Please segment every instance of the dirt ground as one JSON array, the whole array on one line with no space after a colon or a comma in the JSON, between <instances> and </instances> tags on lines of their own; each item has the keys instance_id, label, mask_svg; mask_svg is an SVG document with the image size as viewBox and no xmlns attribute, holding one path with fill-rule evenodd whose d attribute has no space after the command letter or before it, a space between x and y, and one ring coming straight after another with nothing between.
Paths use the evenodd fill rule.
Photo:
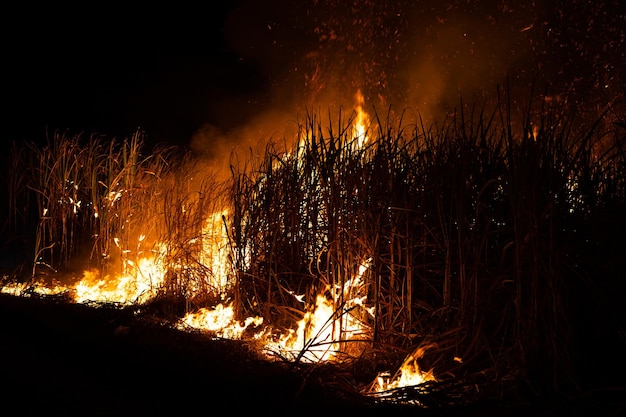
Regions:
<instances>
[{"instance_id":1,"label":"dirt ground","mask_svg":"<svg viewBox=\"0 0 626 417\"><path fill-rule=\"evenodd\" d=\"M247 413L251 415L294 416L324 415L359 416L528 416L615 415L626 410L626 401L618 399L624 392L598 398L572 399L542 405L520 404L486 404L437 409L377 402L358 393L349 374L338 367L294 367L284 362L269 360L247 342L213 339L201 334L179 331L163 323L138 315L136 311L73 304L58 300L0 294L0 358L1 362L0 416L56 416L178 416L188 414Z\"/></svg>"}]
</instances>

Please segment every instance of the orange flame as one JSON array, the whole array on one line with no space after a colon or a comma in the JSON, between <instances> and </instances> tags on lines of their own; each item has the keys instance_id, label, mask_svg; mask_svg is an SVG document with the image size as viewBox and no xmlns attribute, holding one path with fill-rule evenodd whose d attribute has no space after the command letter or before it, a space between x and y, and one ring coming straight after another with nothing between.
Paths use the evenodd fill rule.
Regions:
<instances>
[{"instance_id":1,"label":"orange flame","mask_svg":"<svg viewBox=\"0 0 626 417\"><path fill-rule=\"evenodd\" d=\"M353 137L356 142L357 149L360 149L366 144L369 139L367 134L370 122L370 118L368 114L363 109L364 97L360 90L358 90L355 96L356 102L355 110L356 112L356 118L354 122L353 129Z\"/></svg>"},{"instance_id":2,"label":"orange flame","mask_svg":"<svg viewBox=\"0 0 626 417\"><path fill-rule=\"evenodd\" d=\"M358 307L362 307L366 313L373 316L373 312L365 307L366 296L361 294L363 286L363 276L372 261L368 259L361 263L358 273L344 284L344 288L335 288L330 298L322 294L317 295L314 309L305 313L303 317L298 323L297 329L290 329L276 341L270 340L266 343L266 349L271 352L277 352L282 355L289 354L306 362L317 362L335 359L345 343L349 341L369 339L369 330L362 319L351 313ZM339 300L342 295L349 298L341 304Z\"/></svg>"},{"instance_id":3,"label":"orange flame","mask_svg":"<svg viewBox=\"0 0 626 417\"><path fill-rule=\"evenodd\" d=\"M323 294L317 294L314 304L305 312L295 328L279 331L280 336L276 337L277 332L269 326L262 327L263 319L259 317L249 317L241 321L236 320L232 303L223 303L186 314L176 325L181 329L195 329L213 332L218 338L241 339L245 334L256 340L261 340L267 353L291 356L295 360L315 362L339 359L339 355L348 351L347 342L354 342L351 346L365 346L357 342L371 341L371 332L367 324L375 314L374 308L367 307L367 287L363 278L370 267L371 259L367 258L359 262L359 267L354 276L348 277L342 287L328 285ZM119 276L101 276L97 271L84 271L81 279L74 286L39 282L7 284L0 287L0 292L15 295L34 293L45 295L69 294L76 303L109 302L124 304L143 304L153 299L164 282L167 272L178 265L163 265L167 250L162 244L156 244L157 249L148 256L132 261L129 256L124 257L124 270ZM212 286L222 298L226 300L233 273L229 258L228 236L223 223L229 211L225 210L214 213L206 220L202 235L202 251L198 260L211 269ZM428 347L421 347L408 356L393 378L389 372L379 374L372 386L372 391L381 392L404 386L416 385L435 380L432 370L425 372L420 369L417 363ZM356 147L361 148L367 143L370 117L363 109L364 98L359 89L356 94L355 117L353 121L353 139ZM120 193L109 193L109 201L112 205L120 197ZM119 240L114 238L114 242L126 256L130 254L120 246ZM302 303L304 296L293 294ZM139 245L146 238L142 234L139 238ZM138 251L136 255L144 255Z\"/></svg>"},{"instance_id":4,"label":"orange flame","mask_svg":"<svg viewBox=\"0 0 626 417\"><path fill-rule=\"evenodd\" d=\"M236 340L241 339L244 332L249 326L256 327L261 326L264 320L260 317L247 317L243 323L235 320L235 316L232 304L227 305L219 304L213 309L203 308L194 313L190 313L185 316L178 325L179 328L184 329L188 327L210 331L215 333L218 337Z\"/></svg>"},{"instance_id":5,"label":"orange flame","mask_svg":"<svg viewBox=\"0 0 626 417\"><path fill-rule=\"evenodd\" d=\"M419 385L431 381L436 381L434 374L432 369L428 371L422 371L417 361L422 358L427 349L432 348L432 345L419 347L410 355L404 360L402 365L392 378L390 372L383 372L379 373L370 391L373 392L383 392L402 387Z\"/></svg>"}]
</instances>

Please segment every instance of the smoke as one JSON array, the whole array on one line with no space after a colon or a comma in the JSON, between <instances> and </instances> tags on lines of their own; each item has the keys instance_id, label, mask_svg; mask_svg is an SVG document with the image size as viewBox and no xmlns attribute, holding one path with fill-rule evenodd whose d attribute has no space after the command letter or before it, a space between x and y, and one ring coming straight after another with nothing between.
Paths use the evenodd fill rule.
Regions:
<instances>
[{"instance_id":1,"label":"smoke","mask_svg":"<svg viewBox=\"0 0 626 417\"><path fill-rule=\"evenodd\" d=\"M205 124L193 134L190 143L191 150L203 160L211 173L219 181L227 179L231 174L231 166L238 168L250 158L260 159L265 153L266 147L269 141L284 144L284 148L289 147L292 139L297 137L299 125L297 120L292 118L292 114L277 109L265 111L247 120L240 126L232 128L227 131L217 126L210 124Z\"/></svg>"},{"instance_id":2,"label":"smoke","mask_svg":"<svg viewBox=\"0 0 626 417\"><path fill-rule=\"evenodd\" d=\"M193 147L211 148L206 154L222 159L221 153L251 146L270 138L290 139L282 136L293 132L294 122L311 110L333 115L342 108L346 113L353 109L355 91L361 91L365 99L364 110L397 113L411 109L429 124L448 116L463 102L481 104L495 100L497 90L506 84L519 93L521 108L533 89L553 95L566 94L572 98L561 102L592 107L599 100L608 100L611 94L623 94L619 87L624 82L624 14L617 2L590 2L583 0L563 2L512 2L497 0L474 2L455 0L446 2L397 0L393 2L322 0L264 3L249 1L242 1L232 12L224 28L230 47L242 62L257 68L260 89L245 105L254 105L255 111L244 115L226 132L207 125L194 135ZM236 113L236 108L225 98L219 104Z\"/></svg>"}]
</instances>

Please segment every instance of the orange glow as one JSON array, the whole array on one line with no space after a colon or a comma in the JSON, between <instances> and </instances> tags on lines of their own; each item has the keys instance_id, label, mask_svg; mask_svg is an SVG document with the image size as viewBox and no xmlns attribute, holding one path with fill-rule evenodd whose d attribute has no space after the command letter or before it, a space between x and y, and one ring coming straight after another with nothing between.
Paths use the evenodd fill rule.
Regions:
<instances>
[{"instance_id":1,"label":"orange glow","mask_svg":"<svg viewBox=\"0 0 626 417\"><path fill-rule=\"evenodd\" d=\"M532 128L532 139L536 141L539 134L539 126L537 125L533 125Z\"/></svg>"},{"instance_id":2,"label":"orange glow","mask_svg":"<svg viewBox=\"0 0 626 417\"><path fill-rule=\"evenodd\" d=\"M164 267L153 259L143 258L136 264L130 260L126 261L128 267L125 273L112 279L108 276L100 278L98 271L85 271L81 280L74 287L75 294L74 298L76 303L97 302L108 302L126 305L142 305L153 298L161 284L164 276Z\"/></svg>"},{"instance_id":3,"label":"orange glow","mask_svg":"<svg viewBox=\"0 0 626 417\"><path fill-rule=\"evenodd\" d=\"M319 293L316 297L316 302L313 310L307 311L299 322L297 329L290 329L276 341L270 340L266 342L266 349L270 352L278 352L281 356L286 354L297 357L306 362L316 362L334 359L338 352L342 351L342 345L350 341L370 339L369 329L354 311L365 305L366 296L362 294L364 289L363 275L369 267L370 260L366 259L360 266L357 274L346 282L343 289L339 288L329 289L330 297ZM366 314L373 315L371 310L364 308L363 310ZM340 302L341 295L346 298L342 305Z\"/></svg>"},{"instance_id":4,"label":"orange glow","mask_svg":"<svg viewBox=\"0 0 626 417\"><path fill-rule=\"evenodd\" d=\"M223 218L227 217L229 213L227 209L222 210L224 211L214 213L207 219L203 229L202 251L199 259L202 264L209 266L212 273L210 285L220 293L225 292L230 283L228 278L232 275L230 269L230 263L228 257L228 236L225 230Z\"/></svg>"},{"instance_id":5,"label":"orange glow","mask_svg":"<svg viewBox=\"0 0 626 417\"><path fill-rule=\"evenodd\" d=\"M269 358L277 356L291 360L312 363L324 361L340 360L345 357L358 357L372 342L373 333L371 328L376 312L367 299L369 279L365 279L373 260L365 256L354 260L352 272L340 271L340 281L344 284L328 283L313 297L314 301L307 306L304 295L291 293L302 305L301 318L292 329L276 329L259 317L248 317L238 321L230 294L236 283L231 256L231 250L226 225L230 210L222 209L205 218L201 233L188 242L201 251L194 259L208 271L206 281L199 284L192 280L186 290L187 294L198 295L209 288L213 296L225 302L187 313L174 325L180 329L205 331L220 338L257 340ZM167 260L173 250L163 243L154 243L152 251L142 251L139 247L151 247L145 235L140 234L136 250L127 249L122 238L110 237L122 257L122 272L102 276L98 270L85 270L79 280L74 278L74 284L50 284L43 281L5 285L0 288L1 292L16 295L40 294L45 295L66 294L76 303L100 302L127 305L143 305L154 299L166 283L166 276L185 275L185 266ZM408 357L392 379L389 373L378 374L373 390L378 392L435 380L433 373L421 371L417 363L426 349L419 349ZM359 89L355 96L355 110L352 121L352 142L356 149L361 149L369 140L370 117L363 108L364 98ZM122 197L121 192L109 192L107 202L111 206Z\"/></svg>"},{"instance_id":6,"label":"orange glow","mask_svg":"<svg viewBox=\"0 0 626 417\"><path fill-rule=\"evenodd\" d=\"M368 114L363 110L364 97L360 90L358 90L355 96L356 102L355 108L356 114L356 119L354 120L353 131L353 137L356 143L358 149L362 148L367 142L369 138L368 139L367 133L369 126L370 122L370 118Z\"/></svg>"},{"instance_id":7,"label":"orange glow","mask_svg":"<svg viewBox=\"0 0 626 417\"><path fill-rule=\"evenodd\" d=\"M235 320L235 315L232 305L218 304L215 308L211 309L203 308L194 313L190 313L185 316L177 326L182 329L188 327L214 332L218 337L236 340L242 338L242 333L250 326L257 327L263 324L263 319L259 317L249 317L242 323Z\"/></svg>"},{"instance_id":8,"label":"orange glow","mask_svg":"<svg viewBox=\"0 0 626 417\"><path fill-rule=\"evenodd\" d=\"M432 346L418 347L414 352L405 359L402 365L392 378L390 372L383 372L378 375L371 391L374 392L382 392L402 387L419 385L431 381L436 381L435 377L432 369L426 372L421 370L417 361L422 358L425 351Z\"/></svg>"}]
</instances>

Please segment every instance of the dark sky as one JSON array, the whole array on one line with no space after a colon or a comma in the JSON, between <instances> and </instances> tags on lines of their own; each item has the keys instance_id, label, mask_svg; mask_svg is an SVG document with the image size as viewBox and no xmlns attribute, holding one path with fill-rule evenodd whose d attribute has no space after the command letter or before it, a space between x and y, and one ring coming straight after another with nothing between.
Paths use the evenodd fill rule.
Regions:
<instances>
[{"instance_id":1,"label":"dark sky","mask_svg":"<svg viewBox=\"0 0 626 417\"><path fill-rule=\"evenodd\" d=\"M263 89L263 82L254 65L243 60L229 48L224 38L224 27L235 4L218 6L142 10L89 7L83 10L63 9L50 5L48 10L37 9L35 16L31 10L19 10L3 17L7 24L3 30L3 100L6 111L5 136L16 138L42 136L46 129L69 129L73 132L96 132L114 135L129 135L137 128L145 129L149 136L159 141L186 141L201 123L222 116L218 104L226 96L246 96ZM225 125L238 122L234 119L224 121ZM248 110L240 107L242 114Z\"/></svg>"},{"instance_id":2,"label":"dark sky","mask_svg":"<svg viewBox=\"0 0 626 417\"><path fill-rule=\"evenodd\" d=\"M486 2L397 0L393 2L320 0L254 2L246 0L219 3L143 9L116 8L107 4L65 8L55 5L36 6L21 5L3 15L2 29L3 79L2 85L3 119L0 134L6 140L42 140L46 133L56 129L125 137L142 128L151 142L188 143L202 129L225 135L270 113L292 119L309 104L326 104L341 96L349 106L356 89L363 89L367 102L382 107L392 104L413 107L432 116L455 106L461 90L472 99L491 92L509 76L528 92L531 80L554 88L553 94L577 92L571 100L589 107L602 106L607 97L624 95L626 24L623 1L558 0L553 2L491 0ZM583 103L590 93L594 98Z\"/></svg>"}]
</instances>

